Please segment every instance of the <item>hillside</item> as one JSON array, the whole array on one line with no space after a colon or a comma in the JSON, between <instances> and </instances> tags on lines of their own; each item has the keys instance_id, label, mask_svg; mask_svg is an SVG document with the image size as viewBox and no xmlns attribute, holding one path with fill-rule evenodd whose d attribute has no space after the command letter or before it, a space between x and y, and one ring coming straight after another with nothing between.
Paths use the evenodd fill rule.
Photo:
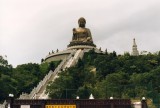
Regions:
<instances>
[{"instance_id":1,"label":"hillside","mask_svg":"<svg viewBox=\"0 0 160 108\"><path fill-rule=\"evenodd\" d=\"M155 102L158 97L158 95L156 94L160 93L160 58L160 53L154 54L149 53L148 55L132 56L127 53L123 55L117 55L115 51L111 53L108 53L107 51L103 54L99 54L94 52L94 50L92 50L87 53L85 53L83 58L82 60L80 59L76 66L69 68L63 72L59 74L59 78L58 78L47 87L47 93L48 91L50 97L59 99L66 98L68 99L73 98L75 99L77 95L78 96L82 99L87 99L91 93L92 93L95 98L101 98L99 99L109 98L111 95L115 98L139 98L139 99L143 96L147 97L148 98L153 98L154 96Z\"/></svg>"},{"instance_id":2,"label":"hillside","mask_svg":"<svg viewBox=\"0 0 160 108\"><path fill-rule=\"evenodd\" d=\"M0 102L3 102L8 96L8 94L13 93L15 98L19 97L19 96L22 92L29 93L30 93L33 88L38 84L40 80L42 80L45 75L50 71L48 70L54 70L56 66L60 63L60 61L48 63L39 64L33 63L31 63L19 65L15 68L11 67L13 66L7 63L9 62L6 60L1 56L0 57L0 91Z\"/></svg>"},{"instance_id":3,"label":"hillside","mask_svg":"<svg viewBox=\"0 0 160 108\"><path fill-rule=\"evenodd\" d=\"M154 98L155 103L158 99L158 93L160 93L160 53L151 54L136 56L132 56L127 53L123 55L117 55L115 51L111 53L106 52L104 53L95 53L94 50L90 50L89 52L85 53L83 59L79 59L78 63L73 67L67 69L59 74L59 78L58 78L47 87L47 91L50 97L56 99L75 99L77 95L82 99L87 99L91 93L92 93L95 98L103 99L112 96L115 98L139 98L139 99L143 96L148 97L146 98ZM33 63L23 64L18 66L14 68L5 60L1 56L0 61L1 65L0 66L0 86L1 84L0 93L0 100L1 102L7 97L9 93L13 93L17 97L23 92L29 93L45 75L50 69L54 69L60 62L37 64Z\"/></svg>"}]
</instances>

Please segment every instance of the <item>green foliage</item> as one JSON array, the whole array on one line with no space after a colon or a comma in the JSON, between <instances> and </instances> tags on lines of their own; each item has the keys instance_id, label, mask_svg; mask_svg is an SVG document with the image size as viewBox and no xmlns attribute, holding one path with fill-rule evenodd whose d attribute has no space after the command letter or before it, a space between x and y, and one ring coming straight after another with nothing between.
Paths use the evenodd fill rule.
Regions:
<instances>
[{"instance_id":1,"label":"green foliage","mask_svg":"<svg viewBox=\"0 0 160 108\"><path fill-rule=\"evenodd\" d=\"M75 99L77 95L82 99L88 99L91 92L95 98L103 99L108 98L112 96L115 98L135 98L144 96L150 98L154 98L153 102L157 102L160 97L158 94L160 93L160 53L151 54L136 56L131 56L128 52L123 55L117 55L114 50L111 54L106 50L104 54L102 53L95 53L94 49L84 54L83 59L79 59L78 63L73 67L69 68L66 70L60 73L58 78L54 82L50 82L47 88L47 93L48 91L50 97L56 99ZM16 97L22 92L30 92L33 87L36 86L39 81L46 75L49 70L54 70L61 61L56 62L46 63L40 64L42 65L32 63L24 64L20 65L15 68L8 64L8 62L2 58L0 58L0 85L3 85L0 89L0 102L10 93L14 93Z\"/></svg>"},{"instance_id":2,"label":"green foliage","mask_svg":"<svg viewBox=\"0 0 160 108\"><path fill-rule=\"evenodd\" d=\"M6 60L1 56L0 57L0 87L1 85L0 90L0 102L5 99L6 96L10 93L15 93L16 89L15 87L17 84L17 83L12 77L11 79L12 72L11 74L12 68L12 66L10 65L8 65L8 61Z\"/></svg>"},{"instance_id":3,"label":"green foliage","mask_svg":"<svg viewBox=\"0 0 160 108\"><path fill-rule=\"evenodd\" d=\"M17 88L18 92L17 96L18 95L25 91L25 92L29 93L32 89L38 82L40 79L41 74L40 72L39 65L34 63L35 64L31 63L27 63L29 64L24 64L17 66L14 70L13 68L13 73L12 77L17 80L18 83Z\"/></svg>"},{"instance_id":4,"label":"green foliage","mask_svg":"<svg viewBox=\"0 0 160 108\"><path fill-rule=\"evenodd\" d=\"M0 102L6 98L6 95L7 97L9 93L17 94L16 93L17 89L16 88L18 82L14 79L7 75L2 74L0 78L0 86L1 84L0 91Z\"/></svg>"},{"instance_id":5,"label":"green foliage","mask_svg":"<svg viewBox=\"0 0 160 108\"><path fill-rule=\"evenodd\" d=\"M160 82L160 57L159 53L155 54L142 55L138 56L131 56L128 52L123 55L117 55L115 51L111 52L113 53L108 53L106 49L105 54L101 53L95 53L94 49L84 54L84 56L82 60L80 59L78 63L76 65L61 73L57 79L48 86L47 91L50 95L51 98L76 98L76 96L78 96L82 99L84 99L88 98L91 93L93 94L95 98L98 98L103 99L108 98L112 96L116 98L135 98L145 96L149 98L152 98L159 93L160 93L160 86L159 88ZM52 91L57 90L56 93Z\"/></svg>"},{"instance_id":6,"label":"green foliage","mask_svg":"<svg viewBox=\"0 0 160 108\"><path fill-rule=\"evenodd\" d=\"M81 88L80 86L77 92L77 95L83 99L88 99L90 95L92 92L91 93L92 89L92 86L88 85L83 85Z\"/></svg>"},{"instance_id":7,"label":"green foliage","mask_svg":"<svg viewBox=\"0 0 160 108\"><path fill-rule=\"evenodd\" d=\"M82 62L81 58L75 67L72 67L65 71L60 73L59 76L59 78L55 79L55 81L50 84L47 88L47 92L48 92L50 97L60 99L70 98L71 99L75 99L77 95L83 96L84 98L88 98L90 93L90 88L91 90L94 86L96 82L94 73L89 71L88 68L83 67L85 66L83 60ZM82 91L85 91L86 95L82 95ZM88 85L90 86L88 89Z\"/></svg>"},{"instance_id":8,"label":"green foliage","mask_svg":"<svg viewBox=\"0 0 160 108\"><path fill-rule=\"evenodd\" d=\"M0 102L7 98L8 94L13 93L15 97L19 97L19 95L23 92L30 93L31 90L36 86L37 86L38 82L43 79L44 76L48 73L50 69L54 70L60 62L61 61L58 61L50 63L43 63L41 64L31 63L19 65L15 68L14 68L10 65L9 65L7 60L5 60L1 55L0 58L0 86L1 84L0 93Z\"/></svg>"},{"instance_id":9,"label":"green foliage","mask_svg":"<svg viewBox=\"0 0 160 108\"><path fill-rule=\"evenodd\" d=\"M111 96L119 98L123 97L122 96L125 92L125 90L123 88L126 86L124 85L128 85L128 81L129 77L128 74L121 72L116 73L110 74L106 76L106 80L105 78L102 82L101 81L99 86L98 88L102 90L99 90L105 94L101 97L103 98L107 98Z\"/></svg>"}]
</instances>

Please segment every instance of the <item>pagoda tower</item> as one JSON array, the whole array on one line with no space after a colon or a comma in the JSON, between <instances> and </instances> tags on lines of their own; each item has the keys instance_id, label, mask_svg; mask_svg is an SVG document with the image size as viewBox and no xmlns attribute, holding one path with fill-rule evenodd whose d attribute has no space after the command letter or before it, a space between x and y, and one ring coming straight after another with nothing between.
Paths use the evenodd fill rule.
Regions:
<instances>
[{"instance_id":1,"label":"pagoda tower","mask_svg":"<svg viewBox=\"0 0 160 108\"><path fill-rule=\"evenodd\" d=\"M133 40L132 52L131 55L134 56L138 56L139 55L139 51L137 50L137 46L135 41L135 37Z\"/></svg>"}]
</instances>

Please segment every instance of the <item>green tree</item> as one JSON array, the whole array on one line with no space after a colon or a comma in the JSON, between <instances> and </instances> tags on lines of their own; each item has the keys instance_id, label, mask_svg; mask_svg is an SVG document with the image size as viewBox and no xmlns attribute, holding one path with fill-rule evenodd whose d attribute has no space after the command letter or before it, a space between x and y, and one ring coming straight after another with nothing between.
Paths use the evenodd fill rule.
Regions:
<instances>
[{"instance_id":1,"label":"green tree","mask_svg":"<svg viewBox=\"0 0 160 108\"><path fill-rule=\"evenodd\" d=\"M123 72L117 72L119 73L115 73L107 75L105 80L104 80L100 83L99 84L98 88L101 90L98 90L102 93L103 91L103 97L101 98L107 98L111 96L115 97L120 98L125 95L125 89L124 89L126 85L128 85L129 82L128 81L129 77L128 74L127 74Z\"/></svg>"}]
</instances>

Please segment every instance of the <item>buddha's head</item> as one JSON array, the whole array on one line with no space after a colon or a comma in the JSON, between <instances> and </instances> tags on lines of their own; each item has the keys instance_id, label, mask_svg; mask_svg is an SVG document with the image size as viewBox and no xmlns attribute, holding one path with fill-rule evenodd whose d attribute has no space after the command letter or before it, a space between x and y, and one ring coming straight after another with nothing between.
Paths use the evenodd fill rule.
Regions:
<instances>
[{"instance_id":1,"label":"buddha's head","mask_svg":"<svg viewBox=\"0 0 160 108\"><path fill-rule=\"evenodd\" d=\"M79 27L85 27L86 21L82 16L78 21Z\"/></svg>"}]
</instances>

